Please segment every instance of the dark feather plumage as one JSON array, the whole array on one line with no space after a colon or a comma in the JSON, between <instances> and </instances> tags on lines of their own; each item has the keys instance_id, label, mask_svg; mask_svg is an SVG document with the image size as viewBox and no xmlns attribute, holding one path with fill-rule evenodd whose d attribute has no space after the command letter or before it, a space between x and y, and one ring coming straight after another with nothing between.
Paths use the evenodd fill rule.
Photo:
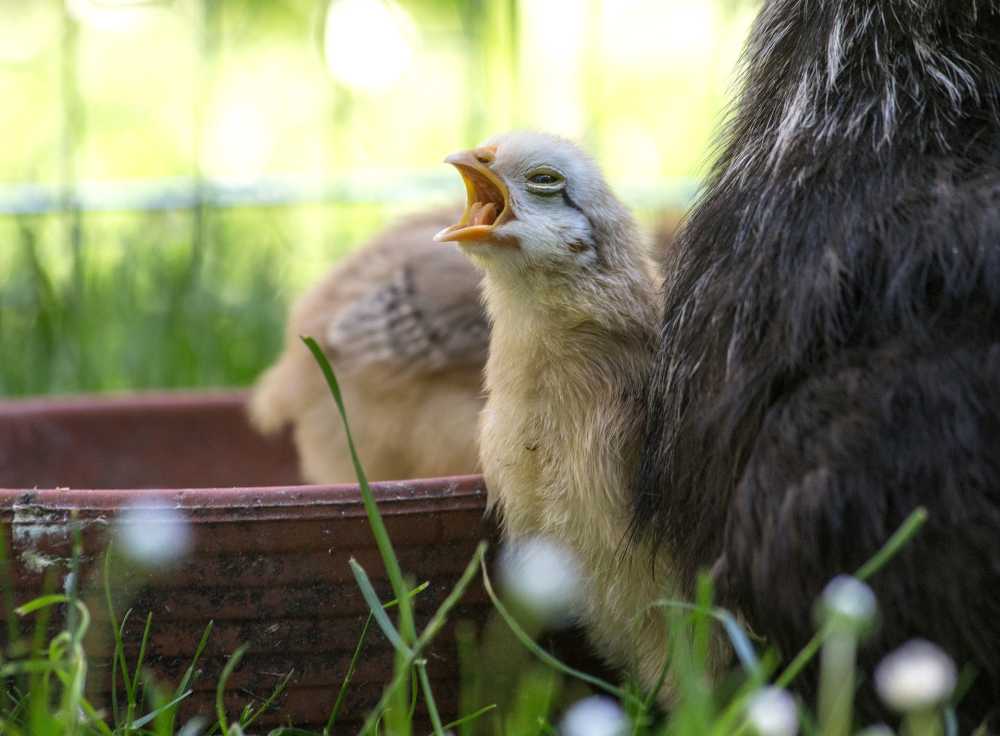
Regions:
<instances>
[{"instance_id":1,"label":"dark feather plumage","mask_svg":"<svg viewBox=\"0 0 1000 736\"><path fill-rule=\"evenodd\" d=\"M789 657L813 633L812 602L832 575L857 569L918 504L931 512L926 530L873 583L883 611L882 631L865 651L863 667L909 637L923 636L944 645L960 664L973 664L980 673L960 712L968 725L1000 702L1000 2L938 0L771 0L761 11L746 52L743 90L722 141L719 160L681 236L665 288L665 316L648 409L646 439L636 489L635 531L670 547L690 582L697 570L718 563L720 593Z\"/></svg>"}]
</instances>

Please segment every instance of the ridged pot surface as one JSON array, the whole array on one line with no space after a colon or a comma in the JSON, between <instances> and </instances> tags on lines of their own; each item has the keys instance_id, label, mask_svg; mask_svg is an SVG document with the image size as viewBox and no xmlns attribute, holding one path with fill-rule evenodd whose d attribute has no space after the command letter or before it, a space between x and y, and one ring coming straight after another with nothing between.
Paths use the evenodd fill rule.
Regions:
<instances>
[{"instance_id":1,"label":"ridged pot surface","mask_svg":"<svg viewBox=\"0 0 1000 736\"><path fill-rule=\"evenodd\" d=\"M147 662L173 686L186 669L206 623L215 622L198 679L183 712L214 713L214 687L228 656L243 643L250 647L226 688L232 714L252 698L260 703L287 671L294 674L279 706L261 725L289 721L299 726L321 725L329 714L368 613L347 563L352 556L364 567L384 601L392 597L356 486L299 486L294 453L287 437L272 441L260 438L246 425L242 392L144 395L113 398L10 401L0 403L0 524L8 541L15 598L20 602L39 594L45 585L64 588L71 554L74 522L82 530L81 594L95 616L88 638L91 695L104 703L110 680L111 629L100 576L109 537L114 536L111 590L118 619L131 609L125 628L126 652L135 657L148 611L154 614ZM375 494L404 570L430 586L415 599L418 619L423 622L449 592L482 538L493 538L494 530L483 519L485 492L480 476L374 483ZM373 626L340 721L349 732L378 698L391 673L393 660L389 643ZM121 562L127 525L140 525L138 537L152 539L177 527L176 516L186 520L190 545L185 556L172 565L152 570ZM429 670L442 711L453 714L457 707L457 657L449 626L429 653ZM476 584L450 619L484 620L489 609L484 591ZM169 508L174 516L122 513L136 504Z\"/></svg>"}]
</instances>

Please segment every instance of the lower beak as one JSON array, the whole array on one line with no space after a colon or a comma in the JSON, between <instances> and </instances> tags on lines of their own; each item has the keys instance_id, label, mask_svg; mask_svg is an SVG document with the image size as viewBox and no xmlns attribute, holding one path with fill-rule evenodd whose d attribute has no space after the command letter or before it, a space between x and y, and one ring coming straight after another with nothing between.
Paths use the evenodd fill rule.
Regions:
<instances>
[{"instance_id":1,"label":"lower beak","mask_svg":"<svg viewBox=\"0 0 1000 736\"><path fill-rule=\"evenodd\" d=\"M445 162L454 165L462 177L467 190L467 206L459 222L442 230L433 237L436 242L462 242L466 243L488 241L496 228L513 217L510 206L509 190L503 180L492 171L484 161L493 161L493 150L464 151L447 156Z\"/></svg>"}]
</instances>

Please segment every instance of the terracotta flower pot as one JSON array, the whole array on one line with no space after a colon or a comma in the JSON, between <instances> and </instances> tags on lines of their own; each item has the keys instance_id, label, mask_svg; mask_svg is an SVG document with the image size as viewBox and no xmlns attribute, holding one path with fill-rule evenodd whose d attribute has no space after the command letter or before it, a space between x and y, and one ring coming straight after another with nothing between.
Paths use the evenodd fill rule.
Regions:
<instances>
[{"instance_id":1,"label":"terracotta flower pot","mask_svg":"<svg viewBox=\"0 0 1000 736\"><path fill-rule=\"evenodd\" d=\"M294 452L288 440L271 441L260 438L245 423L241 392L137 395L118 398L0 401L0 521L7 538L16 598L21 602L41 592L47 574L58 589L65 585L74 517L81 527L84 554L79 578L81 593L95 615L87 645L93 658L89 681L94 697L101 700L110 680L111 625L103 601L100 572L109 534L124 525L111 523L129 505L154 501L178 512L189 522L190 546L184 557L167 569L116 564L111 586L119 619L130 608L125 636L126 651L135 656L147 612L153 613L148 663L173 686L187 666L207 621L214 621L200 676L183 712L213 713L214 686L228 655L243 643L250 648L227 686L232 714L252 697L260 703L284 674L294 670L288 691L270 720L305 726L322 724L329 714L368 612L347 564L351 556L361 563L385 600L391 597L356 486L299 486ZM423 621L450 590L481 538L494 534L483 518L485 491L479 476L375 484L375 492L404 570L431 584L417 599L417 614ZM340 721L349 730L376 700L392 669L392 651L374 626ZM457 689L455 643L446 629L429 655L429 669L442 710L454 713ZM489 606L481 587L475 586L452 618L484 619ZM155 516L139 534L155 540L162 520Z\"/></svg>"}]
</instances>

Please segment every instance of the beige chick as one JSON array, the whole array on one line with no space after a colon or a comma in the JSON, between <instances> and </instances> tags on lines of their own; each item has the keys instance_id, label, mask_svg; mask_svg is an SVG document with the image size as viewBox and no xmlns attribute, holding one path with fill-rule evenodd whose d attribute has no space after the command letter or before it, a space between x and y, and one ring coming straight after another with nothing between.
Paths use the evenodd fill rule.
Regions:
<instances>
[{"instance_id":1,"label":"beige chick","mask_svg":"<svg viewBox=\"0 0 1000 736\"><path fill-rule=\"evenodd\" d=\"M480 427L481 459L491 505L499 514L508 538L543 535L574 552L584 572L581 619L596 647L612 664L630 669L647 686L654 684L667 655L667 633L662 611L650 606L669 593L672 565L666 554L658 554L651 566L651 550L628 544L631 516L630 481L638 456L643 424L643 396L657 341L657 280L631 214L611 192L596 164L576 146L560 138L536 133L517 133L496 137L481 147L446 158L464 176L469 204L459 223L437 234L440 241L454 241L483 271L485 301L493 328L485 379L488 396Z\"/></svg>"},{"instance_id":2,"label":"beige chick","mask_svg":"<svg viewBox=\"0 0 1000 736\"><path fill-rule=\"evenodd\" d=\"M480 275L454 245L446 248L432 241L433 234L455 219L454 209L413 216L388 229L340 262L294 305L287 327L285 352L258 381L248 406L253 424L265 434L292 425L303 478L312 483L354 482L355 478L340 419L319 368L299 336L313 336L322 347L337 373L359 455L371 480L383 480L454 475L478 472L475 426L483 403L482 372L486 357L489 330L478 292Z\"/></svg>"}]
</instances>

